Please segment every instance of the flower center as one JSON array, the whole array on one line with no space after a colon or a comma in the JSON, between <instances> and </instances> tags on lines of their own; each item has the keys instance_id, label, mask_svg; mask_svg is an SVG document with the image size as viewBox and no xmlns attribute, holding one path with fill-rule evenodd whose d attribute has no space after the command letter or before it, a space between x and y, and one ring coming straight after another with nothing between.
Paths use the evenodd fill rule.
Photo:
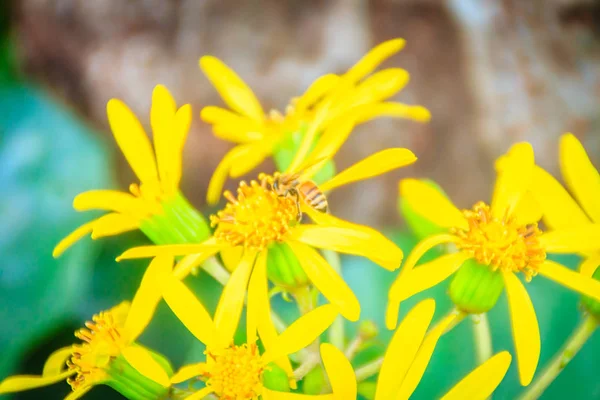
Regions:
<instances>
[{"instance_id":1,"label":"flower center","mask_svg":"<svg viewBox=\"0 0 600 400\"><path fill-rule=\"evenodd\" d=\"M492 216L489 205L479 201L471 210L464 210L463 214L468 221L469 229L465 230L458 228L453 228L451 232L458 237L457 247L462 251L466 251L479 263L491 266L493 270L520 272L524 274L527 281L537 274L541 264L546 259L546 254L538 239L541 233L536 224L526 225L519 224L514 217L499 220Z\"/></svg>"},{"instance_id":2,"label":"flower center","mask_svg":"<svg viewBox=\"0 0 600 400\"><path fill-rule=\"evenodd\" d=\"M256 180L251 181L249 185L242 181L237 190L237 197L227 190L223 196L229 201L225 208L210 217L212 227L217 226L215 237L219 240L223 240L234 246L240 245L258 250L262 250L272 242L282 242L284 235L290 230L290 225L296 222L298 210L296 201L288 196L278 196L267 183L270 177L263 175L260 185Z\"/></svg>"},{"instance_id":3,"label":"flower center","mask_svg":"<svg viewBox=\"0 0 600 400\"><path fill-rule=\"evenodd\" d=\"M244 400L257 399L262 391L262 377L265 367L261 359L258 348L255 344L244 344L240 346L232 345L217 354L207 351L213 362L206 374L208 378L206 384L211 387L221 400Z\"/></svg>"},{"instance_id":4,"label":"flower center","mask_svg":"<svg viewBox=\"0 0 600 400\"><path fill-rule=\"evenodd\" d=\"M125 302L107 311L101 312L93 316L92 320L85 323L86 327L75 332L75 336L85 343L74 345L72 355L67 364L69 369L77 371L75 375L67 380L74 391L81 387L90 385L106 379L107 375L104 370L112 359L121 353L121 349L126 346L125 340L122 334L122 330L129 307L129 303Z\"/></svg>"}]
</instances>

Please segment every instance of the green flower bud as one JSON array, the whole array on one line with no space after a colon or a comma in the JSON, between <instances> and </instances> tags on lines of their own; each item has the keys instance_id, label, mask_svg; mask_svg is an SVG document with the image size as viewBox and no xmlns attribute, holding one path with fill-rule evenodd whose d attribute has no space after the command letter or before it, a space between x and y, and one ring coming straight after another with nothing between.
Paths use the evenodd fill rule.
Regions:
<instances>
[{"instance_id":1,"label":"green flower bud","mask_svg":"<svg viewBox=\"0 0 600 400\"><path fill-rule=\"evenodd\" d=\"M280 392L289 392L290 390L289 382L288 377L285 371L275 363L270 363L263 373L263 385L269 389Z\"/></svg>"},{"instance_id":2,"label":"green flower bud","mask_svg":"<svg viewBox=\"0 0 600 400\"><path fill-rule=\"evenodd\" d=\"M284 243L272 243L269 247L268 251L267 266L267 274L270 280L277 285L287 289L293 289L306 286L310 281L301 266L296 256L288 245Z\"/></svg>"},{"instance_id":3,"label":"green flower bud","mask_svg":"<svg viewBox=\"0 0 600 400\"><path fill-rule=\"evenodd\" d=\"M468 259L454 275L449 287L449 294L451 299L460 310L468 313L477 314L484 313L490 310L497 302L504 288L504 283L500 272L491 270L490 267L481 264L472 259Z\"/></svg>"},{"instance_id":4,"label":"green flower bud","mask_svg":"<svg viewBox=\"0 0 600 400\"><path fill-rule=\"evenodd\" d=\"M165 387L158 383L143 375L130 365L121 354L108 363L105 370L106 374L106 379L103 383L109 386L120 393L129 400L141 400L164 399L168 398L170 387ZM152 355L155 360L164 359L165 358L154 353ZM169 371L173 372L169 364Z\"/></svg>"},{"instance_id":5,"label":"green flower bud","mask_svg":"<svg viewBox=\"0 0 600 400\"><path fill-rule=\"evenodd\" d=\"M325 387L326 381L325 374L321 366L317 366L308 373L302 380L303 384L303 393L311 395L316 395L321 393Z\"/></svg>"},{"instance_id":6,"label":"green flower bud","mask_svg":"<svg viewBox=\"0 0 600 400\"><path fill-rule=\"evenodd\" d=\"M163 202L162 205L164 213L155 215L143 221L140 226L140 230L154 243L158 245L171 244L199 243L205 240L212 234L209 225L206 220L187 200L180 192L179 194L172 199Z\"/></svg>"},{"instance_id":7,"label":"green flower bud","mask_svg":"<svg viewBox=\"0 0 600 400\"><path fill-rule=\"evenodd\" d=\"M364 320L366 321L361 321L358 330L359 335L363 341L367 341L372 339L377 336L379 331L377 326L374 321L368 320Z\"/></svg>"}]
</instances>

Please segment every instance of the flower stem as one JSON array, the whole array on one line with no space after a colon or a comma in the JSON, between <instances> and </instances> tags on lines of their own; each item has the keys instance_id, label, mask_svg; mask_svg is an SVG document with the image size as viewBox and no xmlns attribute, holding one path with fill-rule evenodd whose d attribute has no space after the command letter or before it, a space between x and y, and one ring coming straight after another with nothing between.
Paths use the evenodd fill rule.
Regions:
<instances>
[{"instance_id":1,"label":"flower stem","mask_svg":"<svg viewBox=\"0 0 600 400\"><path fill-rule=\"evenodd\" d=\"M491 358L493 349L488 319L487 314L483 313L478 315L472 315L471 318L474 338L476 361L478 365L482 364L490 358Z\"/></svg>"},{"instance_id":2,"label":"flower stem","mask_svg":"<svg viewBox=\"0 0 600 400\"><path fill-rule=\"evenodd\" d=\"M562 371L596 330L598 323L592 316L588 316L582 321L578 327L567 341L561 350L550 362L543 371L527 389L521 396L519 400L531 400L538 399L546 389Z\"/></svg>"},{"instance_id":3,"label":"flower stem","mask_svg":"<svg viewBox=\"0 0 600 400\"><path fill-rule=\"evenodd\" d=\"M361 367L356 369L355 372L357 383L365 380L378 373L384 361L384 357L383 356L376 359L371 362L366 364Z\"/></svg>"},{"instance_id":4,"label":"flower stem","mask_svg":"<svg viewBox=\"0 0 600 400\"><path fill-rule=\"evenodd\" d=\"M328 336L330 343L337 347L340 350L344 348L345 342L344 319L341 315L336 318L334 322L329 329ZM329 250L324 250L323 253L325 259L340 276L342 276L341 265L339 254L337 252Z\"/></svg>"}]
</instances>

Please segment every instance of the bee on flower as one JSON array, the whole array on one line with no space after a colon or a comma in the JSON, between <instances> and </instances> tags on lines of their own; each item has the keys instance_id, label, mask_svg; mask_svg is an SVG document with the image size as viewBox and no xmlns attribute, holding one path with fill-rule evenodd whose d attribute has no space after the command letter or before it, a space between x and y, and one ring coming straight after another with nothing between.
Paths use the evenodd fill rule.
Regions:
<instances>
[{"instance_id":1,"label":"bee on flower","mask_svg":"<svg viewBox=\"0 0 600 400\"><path fill-rule=\"evenodd\" d=\"M85 322L85 327L75 332L75 336L82 342L55 351L48 357L41 376L24 375L9 377L0 382L0 394L11 393L38 388L66 380L73 390L64 400L74 400L83 396L95 386L103 384L108 385L130 399L149 398L164 398L170 391L170 376L173 372L167 359L135 342L151 320L159 298L156 278L169 273L173 265L173 259L169 257L157 257L152 261L144 275L141 286L132 302L125 301L110 309L94 315L91 321Z\"/></svg>"},{"instance_id":2,"label":"bee on flower","mask_svg":"<svg viewBox=\"0 0 600 400\"><path fill-rule=\"evenodd\" d=\"M147 136L142 125L133 113L122 101L115 99L110 100L107 105L108 120L113 134L117 143L140 182L130 184L129 193L112 190L92 190L76 195L72 206L78 211L98 209L110 212L79 227L61 241L54 249L53 256L57 257L73 244L84 236L91 233L93 239L120 234L129 231L139 229L155 243L181 243L200 240L208 236L209 230L205 220L188 202L178 188L182 174L182 153L191 122L191 106L187 104L177 108L175 101L164 86L158 84L153 92L150 116L153 133L154 147Z\"/></svg>"},{"instance_id":3,"label":"bee on flower","mask_svg":"<svg viewBox=\"0 0 600 400\"><path fill-rule=\"evenodd\" d=\"M212 125L215 136L237 144L223 159L217 168L210 182L207 197L208 204L216 204L219 200L224 183L228 176L234 178L242 176L255 168L267 157L273 156L279 170L288 169L291 158L286 155L296 150L294 143L302 141L306 135L314 137L350 118L359 124L381 116L412 119L416 121L427 122L430 117L428 110L421 106L413 106L387 100L401 90L409 80L409 72L398 68L390 68L372 73L380 64L401 50L406 42L402 39L393 39L380 44L374 48L343 75L328 74L320 77L298 98L293 99L286 109L285 116L275 110L266 115L260 103L252 91L236 73L214 56L205 56L200 59L200 67L230 109L213 106L204 107L200 118ZM307 141L308 147L313 141Z\"/></svg>"},{"instance_id":4,"label":"bee on flower","mask_svg":"<svg viewBox=\"0 0 600 400\"><path fill-rule=\"evenodd\" d=\"M265 182L274 182L272 177L262 175L262 181L241 182L236 196L229 192L223 194L229 201L224 208L211 217L211 223L216 228L212 237L199 244L183 245L147 246L131 249L122 254L118 259L151 257L162 254L184 256L172 273L181 280L197 265L207 258L219 253L233 271L229 285L238 285L234 295L237 299L233 302L241 307L246 287L251 276L258 274L293 293L304 290L310 285L314 286L332 303L340 307L341 315L355 322L360 316L360 306L354 294L343 279L316 249L324 249L366 257L391 272L399 267L402 257L402 251L382 234L372 228L351 223L318 211L301 201L300 207L315 223L298 222L298 201L292 196L282 196ZM392 148L376 153L341 172L328 181L319 186L322 191L328 192L340 186L376 176L414 162L417 158L408 149ZM309 155L294 160L297 170L291 169L284 173L293 174L303 170L303 179L308 179L318 169L305 166L317 166L324 161L332 158L346 137L335 133L351 131L352 121L328 129ZM267 254L276 258L274 263L257 263L257 259L263 259ZM260 320L268 324L269 317ZM230 315L240 316L238 310Z\"/></svg>"},{"instance_id":5,"label":"bee on flower","mask_svg":"<svg viewBox=\"0 0 600 400\"><path fill-rule=\"evenodd\" d=\"M427 183L413 179L400 181L400 194L416 213L431 221L441 228L442 232L428 237L418 243L407 258L402 270L390 290L386 321L388 328L393 329L396 325L400 303L413 295L440 283L450 276L455 275L449 286L450 297L461 312L475 314L485 313L494 306L503 290L507 292L521 384L525 386L530 383L536 370L540 352L540 336L535 310L524 286L516 275L521 273L527 282L537 275L541 275L582 294L600 301L600 282L572 271L546 257L547 253L575 253L585 251L597 251L600 247L600 225L590 223L566 229L557 229L542 233L537 224L542 216L540 207L529 193L534 175L534 156L532 147L527 143L517 143L497 163L497 178L491 205L479 201L472 209L460 211L443 195ZM441 244L452 244L456 251L414 268L421 257L430 249Z\"/></svg>"}]
</instances>

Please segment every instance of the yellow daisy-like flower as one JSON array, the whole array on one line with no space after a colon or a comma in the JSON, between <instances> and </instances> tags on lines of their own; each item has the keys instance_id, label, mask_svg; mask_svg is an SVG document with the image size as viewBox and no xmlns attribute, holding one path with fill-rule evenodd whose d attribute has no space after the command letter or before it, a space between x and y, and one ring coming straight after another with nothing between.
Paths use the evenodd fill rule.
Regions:
<instances>
[{"instance_id":1,"label":"yellow daisy-like flower","mask_svg":"<svg viewBox=\"0 0 600 400\"><path fill-rule=\"evenodd\" d=\"M525 386L531 382L537 366L540 350L539 330L534 308L524 286L518 278L516 273L522 273L527 281L538 274L600 301L600 282L593 280L545 258L547 253L569 253L598 249L600 245L600 225L589 224L570 229L554 230L543 234L537 226L541 214L537 205L526 193L531 187L534 168L534 153L529 143L520 143L513 146L507 155L501 158L498 168L498 174L491 206L481 202L476 203L472 210L460 211L445 197L426 183L416 180L403 180L400 185L402 195L414 210L440 227L447 228L447 232L426 238L418 244L407 258L402 271L390 290L388 307L386 315L386 325L391 329L395 328L400 302L443 281L452 274L457 273L451 285L450 294L455 304L465 312L478 313L486 312L493 306L503 288L507 291L521 382ZM435 246L444 243L452 243L458 251L412 269L424 253ZM482 306L479 299L489 295L488 291L494 291L494 300ZM473 260L480 264L474 266L466 260Z\"/></svg>"},{"instance_id":2,"label":"yellow daisy-like flower","mask_svg":"<svg viewBox=\"0 0 600 400\"><path fill-rule=\"evenodd\" d=\"M439 337L453 318L445 318L427 334L435 309L435 302L430 298L416 305L406 316L399 326L389 344L379 373L374 400L399 400L408 399L417 387L426 369ZM511 355L504 350L492 357L470 373L441 398L445 400L482 400L488 398L502 381L511 363ZM325 396L317 396L321 399L344 400L357 399L357 389L356 376L350 363L341 351L331 344L321 344L321 354L333 393ZM302 396L308 399L312 396Z\"/></svg>"},{"instance_id":3,"label":"yellow daisy-like flower","mask_svg":"<svg viewBox=\"0 0 600 400\"><path fill-rule=\"evenodd\" d=\"M239 282L239 291L233 293L236 304L242 301L249 278L253 274L265 274L266 263L255 266L255 260L264 258L274 245L285 246L295 255L305 276L330 302L340 307L342 315L355 322L360 316L360 306L353 292L315 248L324 249L366 257L391 272L399 267L403 254L399 248L379 232L371 228L351 223L314 210L300 200L301 208L316 223L308 224L298 222L298 204L292 196L279 196L269 183L273 178L265 175L260 182L241 183L236 196L228 192L224 193L229 203L211 219L216 228L214 235L203 243L159 246L145 246L128 250L117 259L152 257L163 254L174 255L187 255L175 268L174 275L181 279L187 275L191 269L208 258L220 252L224 259L239 258L239 262L234 269L231 280ZM413 163L417 158L407 149L393 148L384 150L369 157L341 172L319 187L326 192L346 184L373 177L394 169ZM291 174L303 170L301 179L309 179L321 164L333 156L344 140L340 135L323 136L306 161L297 162L301 169L286 172ZM339 130L346 130L351 123L340 125ZM269 314L263 314L266 324ZM298 282L300 286L309 282ZM264 306L259 312L265 313Z\"/></svg>"},{"instance_id":4,"label":"yellow daisy-like flower","mask_svg":"<svg viewBox=\"0 0 600 400\"><path fill-rule=\"evenodd\" d=\"M154 88L152 101L151 116L154 144L154 150L140 122L124 103L116 99L110 100L107 105L107 115L114 136L125 157L141 183L130 184L130 193L111 190L93 190L76 195L72 206L79 211L98 209L110 212L79 227L59 243L53 251L53 256L57 257L77 240L90 233L94 239L106 236L116 235L131 230L140 229L152 240L157 243L178 243L200 239L208 236L208 228L204 220L189 204L179 191L179 184L182 173L182 152L191 122L191 106L187 104L177 109L175 101L164 86L159 85ZM176 222L184 220L185 226L179 227Z\"/></svg>"},{"instance_id":5,"label":"yellow daisy-like flower","mask_svg":"<svg viewBox=\"0 0 600 400\"><path fill-rule=\"evenodd\" d=\"M562 174L569 192L551 175L538 166L535 167L532 188L532 192L544 213L543 219L546 225L554 229L568 229L586 225L590 223L600 224L600 175L598 171L593 165L583 146L572 133L568 133L562 136L560 143L560 165ZM580 266L580 273L592 278L600 265L600 251L583 252L585 259Z\"/></svg>"},{"instance_id":6,"label":"yellow daisy-like flower","mask_svg":"<svg viewBox=\"0 0 600 400\"><path fill-rule=\"evenodd\" d=\"M404 39L394 39L378 45L342 76L330 74L318 78L301 97L293 99L284 116L274 110L266 116L260 103L252 91L236 73L215 57L205 56L200 59L200 67L219 93L230 110L213 106L205 107L201 113L201 118L212 125L214 134L220 138L238 144L224 158L216 170L210 183L207 198L209 204L216 204L219 200L224 183L228 176L234 178L242 176L252 170L267 157L277 152L280 145L292 135L317 135L347 119L360 123L383 116L413 119L417 121L429 121L430 113L423 107L385 101L403 88L408 83L409 75L407 71L397 68L389 68L371 74L381 63L402 49L405 43ZM289 165L279 165L279 169L285 169ZM312 124L312 131L307 127Z\"/></svg>"},{"instance_id":7,"label":"yellow daisy-like flower","mask_svg":"<svg viewBox=\"0 0 600 400\"><path fill-rule=\"evenodd\" d=\"M231 291L239 289L235 284L228 284L221 297L213 321L206 310L189 289L172 274L162 280L162 294L165 301L181 321L196 338L206 345L207 361L182 367L171 379L172 384L176 384L195 378L202 380L206 386L185 398L189 400L199 400L212 393L222 400L253 400L258 398L280 400L287 399L289 394L270 390L263 385L263 375L271 368L270 363L275 363L283 359L283 367L291 372L286 356L306 347L320 336L333 322L338 314L337 308L329 304L319 307L301 317L279 335L260 335L265 349L262 355L257 344L257 328L255 316L248 315L246 343L239 345L234 344L234 334L237 328L237 319L230 314ZM260 281L253 277L253 285L263 285ZM263 298L267 303L269 298Z\"/></svg>"},{"instance_id":8,"label":"yellow daisy-like flower","mask_svg":"<svg viewBox=\"0 0 600 400\"><path fill-rule=\"evenodd\" d=\"M170 368L168 362L158 355L135 343L136 340L150 321L157 303L160 298L155 279L170 272L174 260L169 257L157 257L150 265L144 276L142 286L131 303L125 302L93 316L92 321L86 322L85 327L74 333L82 343L62 348L52 353L45 363L41 377L29 375L8 377L0 383L0 394L18 392L53 384L66 379L73 391L66 399L73 400L81 397L96 385L105 384L110 386L124 394L135 393L135 387L141 387L148 393L154 394L158 397L166 395L170 384L169 374Z\"/></svg>"}]
</instances>

